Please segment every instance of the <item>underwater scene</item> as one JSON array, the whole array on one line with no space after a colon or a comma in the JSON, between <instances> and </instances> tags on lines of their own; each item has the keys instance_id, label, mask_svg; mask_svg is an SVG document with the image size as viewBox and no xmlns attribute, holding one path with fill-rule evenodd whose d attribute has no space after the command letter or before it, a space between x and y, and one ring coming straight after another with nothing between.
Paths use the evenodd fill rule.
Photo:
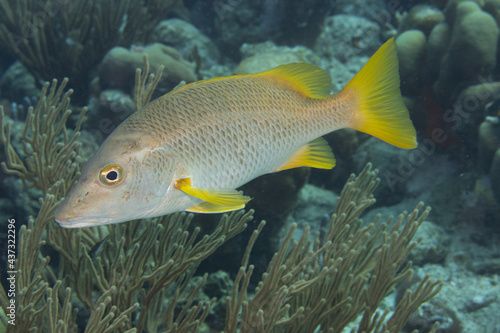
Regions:
<instances>
[{"instance_id":1,"label":"underwater scene","mask_svg":"<svg viewBox=\"0 0 500 333\"><path fill-rule=\"evenodd\" d=\"M500 333L500 59L499 50L500 0L0 0L0 332L86 332L91 333L230 332Z\"/></svg>"}]
</instances>

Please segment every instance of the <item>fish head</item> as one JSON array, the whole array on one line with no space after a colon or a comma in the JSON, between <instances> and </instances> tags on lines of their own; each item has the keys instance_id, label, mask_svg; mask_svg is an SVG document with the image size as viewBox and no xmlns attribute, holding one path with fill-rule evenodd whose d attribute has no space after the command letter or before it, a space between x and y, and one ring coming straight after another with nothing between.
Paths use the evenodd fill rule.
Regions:
<instances>
[{"instance_id":1,"label":"fish head","mask_svg":"<svg viewBox=\"0 0 500 333\"><path fill-rule=\"evenodd\" d=\"M62 227L73 228L96 226L117 223L142 218L163 215L159 210L168 211L164 206L174 190L173 182L176 163L176 158L163 148L156 148L158 141L149 134L130 131L122 131L118 129L108 137L95 154L86 164L78 180L58 207L55 214L55 219Z\"/></svg>"}]
</instances>

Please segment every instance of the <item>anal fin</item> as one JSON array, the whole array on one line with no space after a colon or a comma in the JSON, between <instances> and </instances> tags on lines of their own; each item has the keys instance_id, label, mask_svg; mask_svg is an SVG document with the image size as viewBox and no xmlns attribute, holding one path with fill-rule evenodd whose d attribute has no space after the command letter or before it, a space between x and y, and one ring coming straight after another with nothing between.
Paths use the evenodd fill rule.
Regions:
<instances>
[{"instance_id":1,"label":"anal fin","mask_svg":"<svg viewBox=\"0 0 500 333\"><path fill-rule=\"evenodd\" d=\"M335 159L330 147L326 141L326 140L320 137L303 146L281 167L275 170L275 172L304 166L325 169L332 169L335 165Z\"/></svg>"},{"instance_id":2,"label":"anal fin","mask_svg":"<svg viewBox=\"0 0 500 333\"><path fill-rule=\"evenodd\" d=\"M231 206L219 205L208 202L204 202L200 204L192 207L188 209L185 210L189 212L202 213L222 213L236 210L241 209L245 207L245 204L240 205L236 206Z\"/></svg>"}]
</instances>

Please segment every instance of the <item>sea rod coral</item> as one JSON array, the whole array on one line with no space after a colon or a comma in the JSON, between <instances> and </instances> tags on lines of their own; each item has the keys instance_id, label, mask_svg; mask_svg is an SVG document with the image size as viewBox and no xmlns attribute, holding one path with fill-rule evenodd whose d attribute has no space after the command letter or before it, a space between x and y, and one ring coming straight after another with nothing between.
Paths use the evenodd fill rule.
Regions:
<instances>
[{"instance_id":1,"label":"sea rod coral","mask_svg":"<svg viewBox=\"0 0 500 333\"><path fill-rule=\"evenodd\" d=\"M128 0L117 2L110 0L97 1L93 0L58 1L52 0L46 1L26 0L14 1L0 0L0 45L3 51L14 56L37 77L47 81L55 76L59 80L68 76L74 84L80 84L79 89L86 89L89 70L98 64L106 52L114 46L127 46L151 32L164 15L175 10L179 12L183 10L182 0L144 0L136 1Z\"/></svg>"}]
</instances>

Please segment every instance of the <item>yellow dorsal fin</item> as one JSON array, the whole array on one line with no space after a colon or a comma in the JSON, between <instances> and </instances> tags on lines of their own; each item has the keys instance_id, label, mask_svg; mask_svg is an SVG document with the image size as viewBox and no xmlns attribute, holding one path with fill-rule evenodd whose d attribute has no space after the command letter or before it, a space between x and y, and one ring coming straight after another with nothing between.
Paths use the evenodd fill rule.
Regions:
<instances>
[{"instance_id":1,"label":"yellow dorsal fin","mask_svg":"<svg viewBox=\"0 0 500 333\"><path fill-rule=\"evenodd\" d=\"M356 101L354 113L349 127L376 137L398 147L408 149L417 147L416 133L401 95L397 49L394 39L390 39L373 55L365 65L346 86L341 93Z\"/></svg>"},{"instance_id":2,"label":"yellow dorsal fin","mask_svg":"<svg viewBox=\"0 0 500 333\"><path fill-rule=\"evenodd\" d=\"M179 91L202 84L236 78L249 77L257 77L265 79L274 83L299 92L305 97L318 98L323 98L330 95L333 87L330 76L328 72L314 65L306 63L289 63L264 72L253 74L238 75L208 79L195 82L183 85L179 85L171 91Z\"/></svg>"},{"instance_id":3,"label":"yellow dorsal fin","mask_svg":"<svg viewBox=\"0 0 500 333\"><path fill-rule=\"evenodd\" d=\"M244 204L237 206L231 206L219 205L208 202L204 202L200 204L192 207L188 209L185 210L189 212L202 213L222 213L236 210L241 209L245 207L245 204Z\"/></svg>"},{"instance_id":4,"label":"yellow dorsal fin","mask_svg":"<svg viewBox=\"0 0 500 333\"><path fill-rule=\"evenodd\" d=\"M244 206L251 198L247 196L243 196L241 192L234 189L219 188L215 189L204 189L193 187L191 184L191 178L183 178L175 181L175 188L180 190L187 194L207 202L217 205L224 206L227 208L231 207L236 207L231 210L238 209L237 207Z\"/></svg>"},{"instance_id":5,"label":"yellow dorsal fin","mask_svg":"<svg viewBox=\"0 0 500 333\"><path fill-rule=\"evenodd\" d=\"M299 92L305 97L320 98L330 95L332 89L332 85L330 75L324 70L314 65L306 63L292 63L280 66L268 71L256 74L252 74L253 76L263 78L272 82L286 87Z\"/></svg>"},{"instance_id":6,"label":"yellow dorsal fin","mask_svg":"<svg viewBox=\"0 0 500 333\"><path fill-rule=\"evenodd\" d=\"M325 169L332 169L335 165L335 158L326 140L320 137L303 146L282 166L275 171L275 172L304 166Z\"/></svg>"}]
</instances>

